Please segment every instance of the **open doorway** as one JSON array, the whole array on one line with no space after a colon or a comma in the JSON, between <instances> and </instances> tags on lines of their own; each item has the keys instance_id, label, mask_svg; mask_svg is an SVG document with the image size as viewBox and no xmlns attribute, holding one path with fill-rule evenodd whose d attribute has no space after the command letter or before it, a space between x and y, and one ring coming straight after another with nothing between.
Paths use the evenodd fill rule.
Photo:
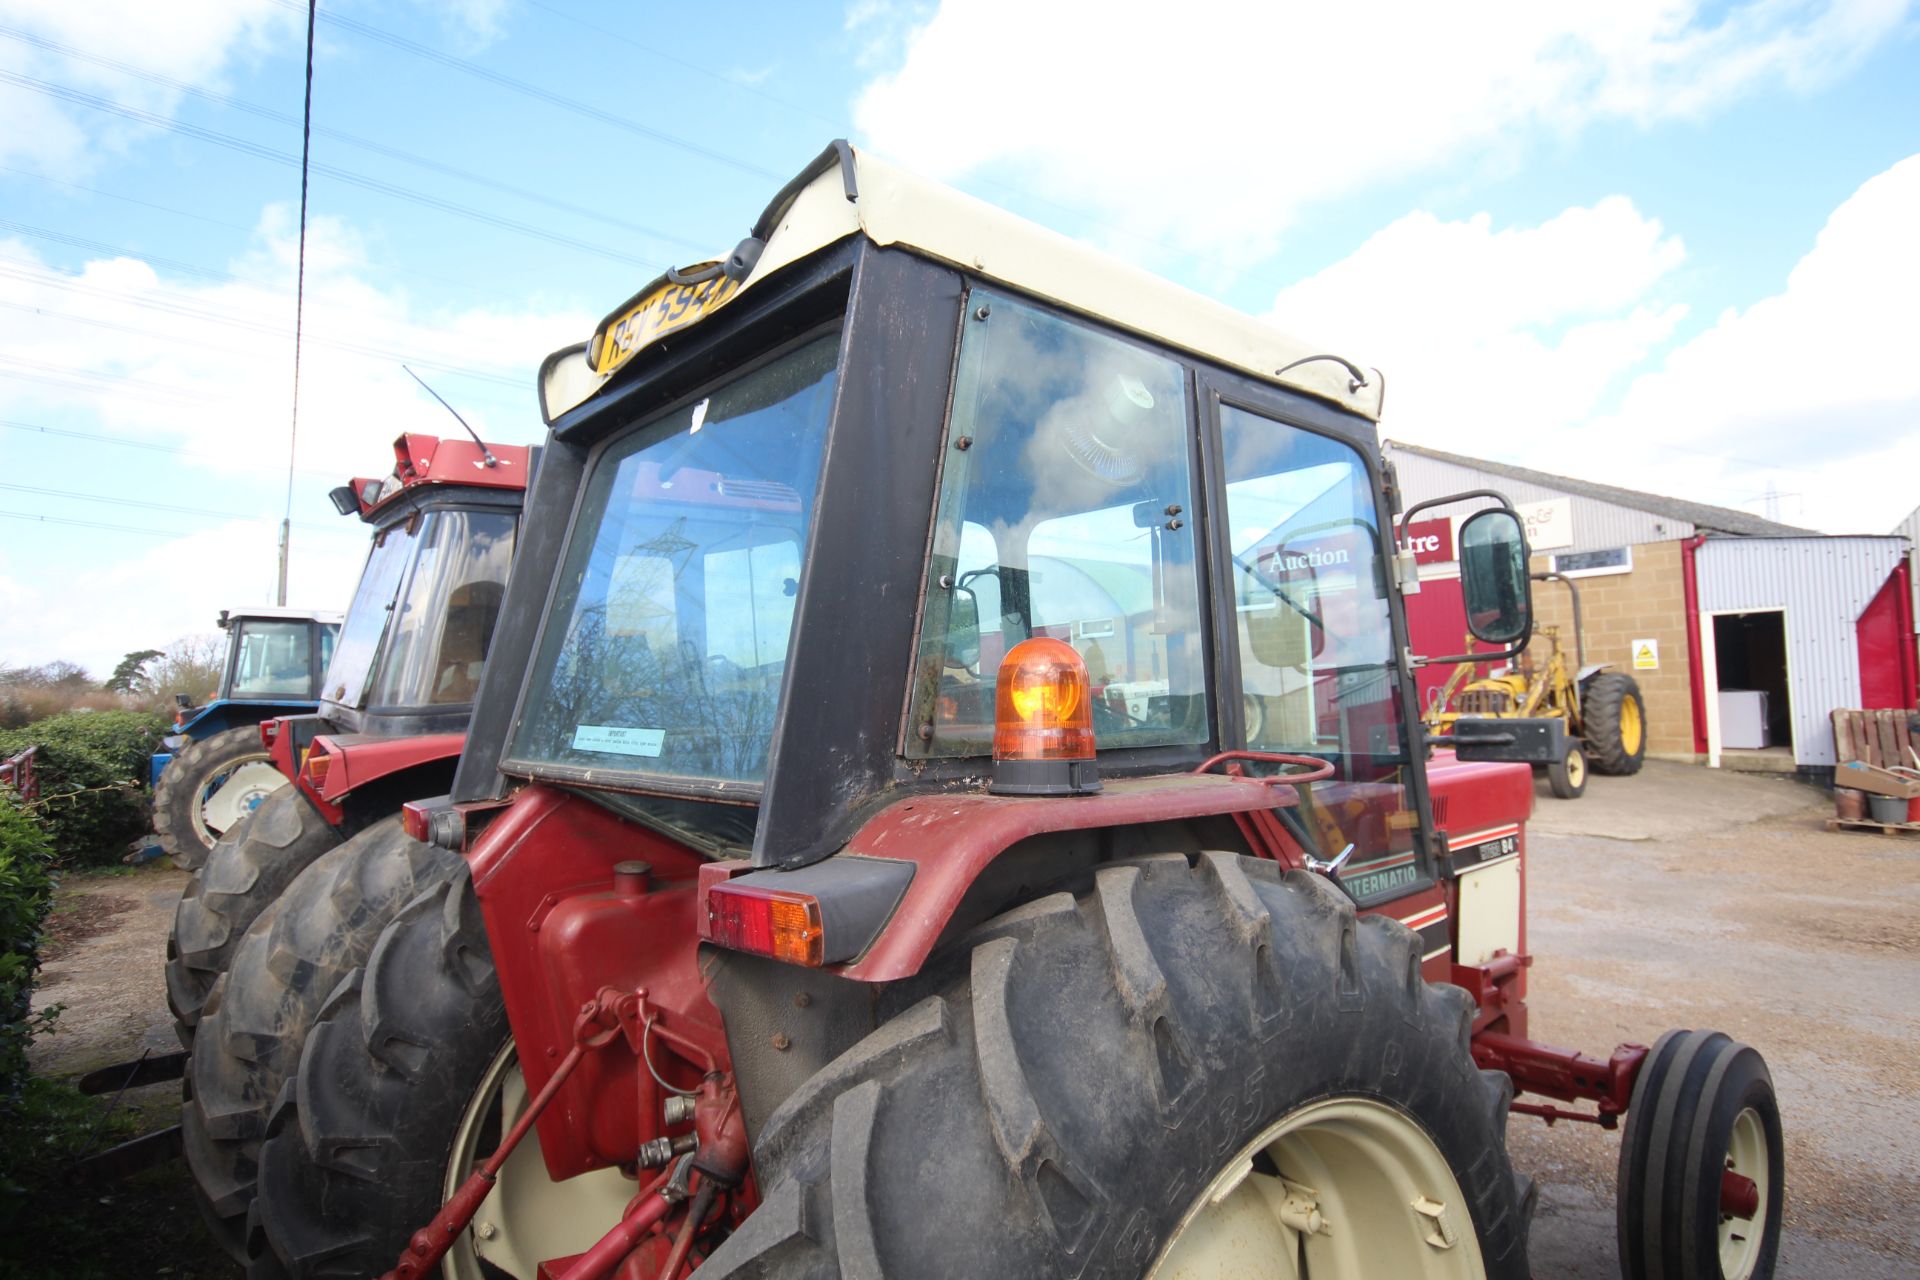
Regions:
<instances>
[{"instance_id":1,"label":"open doorway","mask_svg":"<svg viewBox=\"0 0 1920 1280\"><path fill-rule=\"evenodd\" d=\"M1788 759L1792 758L1792 725L1788 692L1787 653L1784 610L1716 614L1712 617L1715 682L1718 692L1721 748L1736 750L1785 749Z\"/></svg>"}]
</instances>

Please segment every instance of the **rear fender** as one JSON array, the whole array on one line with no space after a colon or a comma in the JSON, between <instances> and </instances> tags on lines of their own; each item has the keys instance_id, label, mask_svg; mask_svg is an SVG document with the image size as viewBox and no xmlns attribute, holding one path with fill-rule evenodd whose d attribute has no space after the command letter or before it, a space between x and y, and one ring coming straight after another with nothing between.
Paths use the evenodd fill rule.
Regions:
<instances>
[{"instance_id":1,"label":"rear fender","mask_svg":"<svg viewBox=\"0 0 1920 1280\"><path fill-rule=\"evenodd\" d=\"M840 853L912 864L913 874L897 907L862 954L832 970L845 977L868 983L893 982L916 974L959 915L971 892L1005 870L999 860L1017 846L1041 836L1220 818L1297 804L1292 789L1218 774L1176 774L1143 779L1109 780L1099 794L1056 799L998 796L983 792L921 795L895 802L868 821ZM726 878L726 871L752 872L745 862L735 867L709 869L706 886ZM698 917L706 920L704 899Z\"/></svg>"}]
</instances>

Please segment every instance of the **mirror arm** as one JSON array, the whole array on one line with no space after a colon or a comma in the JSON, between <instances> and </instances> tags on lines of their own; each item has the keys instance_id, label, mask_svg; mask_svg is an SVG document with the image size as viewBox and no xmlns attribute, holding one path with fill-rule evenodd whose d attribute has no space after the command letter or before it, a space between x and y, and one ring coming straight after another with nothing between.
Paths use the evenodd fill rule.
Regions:
<instances>
[{"instance_id":1,"label":"mirror arm","mask_svg":"<svg viewBox=\"0 0 1920 1280\"><path fill-rule=\"evenodd\" d=\"M1477 489L1458 492L1421 502L1406 510L1402 516L1396 534L1396 544L1404 538L1407 528L1418 514L1427 510L1474 498L1487 498L1495 501L1499 507L1518 517L1518 513L1504 493L1490 489Z\"/></svg>"}]
</instances>

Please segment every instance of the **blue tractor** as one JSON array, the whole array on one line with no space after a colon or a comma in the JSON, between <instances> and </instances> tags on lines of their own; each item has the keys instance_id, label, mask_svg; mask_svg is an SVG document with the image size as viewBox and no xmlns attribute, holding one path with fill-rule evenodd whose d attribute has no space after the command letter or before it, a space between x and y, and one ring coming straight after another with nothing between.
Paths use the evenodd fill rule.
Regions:
<instances>
[{"instance_id":1,"label":"blue tractor","mask_svg":"<svg viewBox=\"0 0 1920 1280\"><path fill-rule=\"evenodd\" d=\"M161 847L183 868L196 868L221 835L288 779L270 762L257 728L264 719L313 712L342 618L341 613L263 607L221 612L218 624L228 635L224 672L215 698L196 707L187 693L176 693L175 727L150 765L155 830Z\"/></svg>"}]
</instances>

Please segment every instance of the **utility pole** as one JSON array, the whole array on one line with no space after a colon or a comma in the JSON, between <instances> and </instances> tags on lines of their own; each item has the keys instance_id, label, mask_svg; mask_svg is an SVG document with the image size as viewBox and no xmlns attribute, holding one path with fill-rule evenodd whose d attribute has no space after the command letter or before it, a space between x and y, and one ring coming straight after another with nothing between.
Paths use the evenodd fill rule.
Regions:
<instances>
[{"instance_id":1,"label":"utility pole","mask_svg":"<svg viewBox=\"0 0 1920 1280\"><path fill-rule=\"evenodd\" d=\"M276 604L282 607L287 605L287 590L290 535L290 520L283 519L279 540L278 581Z\"/></svg>"}]
</instances>

